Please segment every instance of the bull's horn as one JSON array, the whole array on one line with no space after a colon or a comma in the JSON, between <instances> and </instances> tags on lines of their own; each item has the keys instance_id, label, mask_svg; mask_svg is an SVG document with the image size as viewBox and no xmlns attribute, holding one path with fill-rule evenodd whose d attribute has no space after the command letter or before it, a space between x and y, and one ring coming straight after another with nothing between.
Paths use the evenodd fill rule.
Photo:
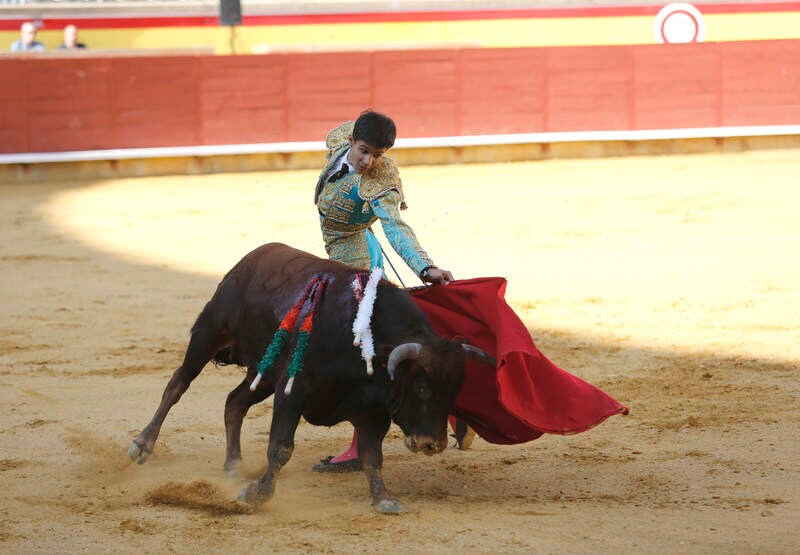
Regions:
<instances>
[{"instance_id":1,"label":"bull's horn","mask_svg":"<svg viewBox=\"0 0 800 555\"><path fill-rule=\"evenodd\" d=\"M408 359L415 359L419 358L423 351L423 346L419 343L405 343L399 345L392 350L388 358L387 369L389 375L392 380L394 380L396 368L402 362Z\"/></svg>"},{"instance_id":2,"label":"bull's horn","mask_svg":"<svg viewBox=\"0 0 800 555\"><path fill-rule=\"evenodd\" d=\"M463 348L467 357L489 365L496 369L497 367L497 360L486 352L474 346L467 344L462 344L462 348Z\"/></svg>"}]
</instances>

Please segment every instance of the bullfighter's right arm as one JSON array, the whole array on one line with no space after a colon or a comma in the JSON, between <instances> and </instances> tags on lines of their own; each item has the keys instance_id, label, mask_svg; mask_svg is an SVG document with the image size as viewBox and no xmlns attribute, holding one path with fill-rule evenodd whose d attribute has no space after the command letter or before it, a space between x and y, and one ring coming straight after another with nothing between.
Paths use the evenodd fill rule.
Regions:
<instances>
[{"instance_id":1,"label":"bullfighter's right arm","mask_svg":"<svg viewBox=\"0 0 800 555\"><path fill-rule=\"evenodd\" d=\"M401 199L400 193L396 190L392 190L371 202L371 207L374 214L380 219L383 231L393 248L415 274L420 275L424 269L435 265L431 259L419 243L413 230L400 216L399 204Z\"/></svg>"}]
</instances>

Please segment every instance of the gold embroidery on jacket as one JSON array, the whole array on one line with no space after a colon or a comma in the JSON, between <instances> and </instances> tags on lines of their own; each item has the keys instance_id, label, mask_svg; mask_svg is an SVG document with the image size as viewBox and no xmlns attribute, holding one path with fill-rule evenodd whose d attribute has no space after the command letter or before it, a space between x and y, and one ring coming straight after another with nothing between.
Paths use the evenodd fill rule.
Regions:
<instances>
[{"instance_id":1,"label":"gold embroidery on jacket","mask_svg":"<svg viewBox=\"0 0 800 555\"><path fill-rule=\"evenodd\" d=\"M404 200L402 186L402 182L397 168L393 160L386 156L382 156L377 163L368 173L363 175L359 187L359 195L362 199L370 202L381 197L391 190L396 190L400 194L401 204Z\"/></svg>"},{"instance_id":2,"label":"gold embroidery on jacket","mask_svg":"<svg viewBox=\"0 0 800 555\"><path fill-rule=\"evenodd\" d=\"M348 138L352 134L354 127L354 121L348 121L330 131L326 139L326 147L331 154L346 144L348 144Z\"/></svg>"}]
</instances>

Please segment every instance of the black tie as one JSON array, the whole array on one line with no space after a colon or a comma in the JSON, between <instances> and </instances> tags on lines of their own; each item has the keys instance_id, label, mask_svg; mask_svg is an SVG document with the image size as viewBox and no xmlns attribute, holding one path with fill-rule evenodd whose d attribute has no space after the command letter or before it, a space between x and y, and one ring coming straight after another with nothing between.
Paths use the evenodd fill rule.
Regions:
<instances>
[{"instance_id":1,"label":"black tie","mask_svg":"<svg viewBox=\"0 0 800 555\"><path fill-rule=\"evenodd\" d=\"M349 173L349 166L344 162L341 169L333 174L328 178L327 183L332 183L337 181Z\"/></svg>"}]
</instances>

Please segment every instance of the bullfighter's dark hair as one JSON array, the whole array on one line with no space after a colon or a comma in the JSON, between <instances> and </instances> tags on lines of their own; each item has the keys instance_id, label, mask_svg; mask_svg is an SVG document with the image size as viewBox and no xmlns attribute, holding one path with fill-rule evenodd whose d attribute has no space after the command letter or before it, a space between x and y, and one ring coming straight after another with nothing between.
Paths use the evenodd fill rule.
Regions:
<instances>
[{"instance_id":1,"label":"bullfighter's dark hair","mask_svg":"<svg viewBox=\"0 0 800 555\"><path fill-rule=\"evenodd\" d=\"M355 122L352 136L355 141L361 140L376 148L388 149L393 146L396 138L396 127L394 121L387 115L371 110L366 110L360 114Z\"/></svg>"}]
</instances>

